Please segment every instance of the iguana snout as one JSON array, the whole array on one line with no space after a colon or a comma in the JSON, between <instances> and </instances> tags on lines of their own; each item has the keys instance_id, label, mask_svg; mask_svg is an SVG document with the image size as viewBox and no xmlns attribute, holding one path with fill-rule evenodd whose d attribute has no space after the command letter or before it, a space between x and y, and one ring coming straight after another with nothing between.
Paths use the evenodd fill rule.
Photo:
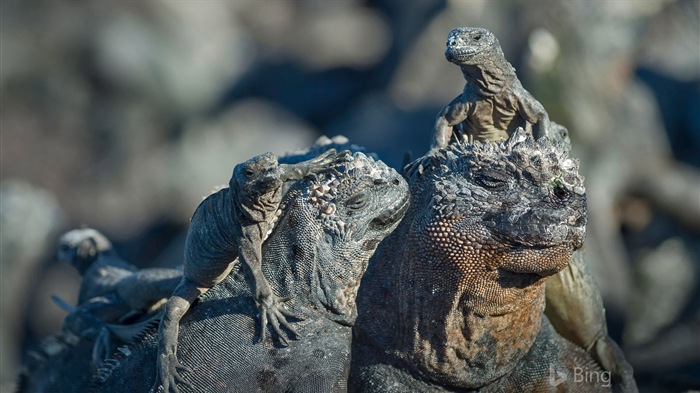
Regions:
<instances>
[{"instance_id":1,"label":"iguana snout","mask_svg":"<svg viewBox=\"0 0 700 393\"><path fill-rule=\"evenodd\" d=\"M586 201L585 196L567 192L567 201L535 201L528 206L521 207L522 214L504 213L487 219L485 223L491 230L497 238L506 243L526 247L538 247L543 248L566 244L570 246L572 251L581 248L585 239L586 211Z\"/></svg>"}]
</instances>

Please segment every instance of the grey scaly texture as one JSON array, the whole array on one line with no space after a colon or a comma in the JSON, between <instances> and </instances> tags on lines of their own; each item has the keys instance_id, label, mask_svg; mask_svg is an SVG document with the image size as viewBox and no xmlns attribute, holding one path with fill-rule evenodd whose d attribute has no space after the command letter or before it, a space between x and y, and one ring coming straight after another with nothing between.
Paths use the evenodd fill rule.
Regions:
<instances>
[{"instance_id":1,"label":"grey scaly texture","mask_svg":"<svg viewBox=\"0 0 700 393\"><path fill-rule=\"evenodd\" d=\"M60 332L44 340L38 350L30 352L20 375L19 391L70 391L69 386L87 386L91 378L91 371L104 366L104 362L117 346L136 341L141 334L155 326L159 310L181 279L181 271L164 268L139 269L120 258L114 250L110 241L100 232L91 228L83 228L70 231L60 237L58 246L57 259L76 268L82 277L77 306L54 297L59 306L68 311Z\"/></svg>"},{"instance_id":2,"label":"grey scaly texture","mask_svg":"<svg viewBox=\"0 0 700 393\"><path fill-rule=\"evenodd\" d=\"M518 127L522 127L537 139L543 136L559 141L568 141L568 132L564 127L549 120L549 116L540 102L524 89L512 66L506 59L497 39L489 30L475 27L463 27L452 30L448 35L445 53L447 60L460 67L466 82L462 93L458 96L439 113L434 127L431 145L432 151L444 148L453 140L467 141L465 140L493 141L504 140L514 133Z\"/></svg>"},{"instance_id":3,"label":"grey scaly texture","mask_svg":"<svg viewBox=\"0 0 700 393\"><path fill-rule=\"evenodd\" d=\"M234 264L233 271L227 278L200 297L197 304L184 317L180 328L178 356L180 362L192 371L182 373L177 386L180 391L328 391L345 390L349 365L351 326L356 316L355 297L361 276L378 243L393 230L405 211L408 201L407 184L395 171L361 153L355 153L348 161L335 164L336 173L329 171L293 182L281 198L279 220L262 248L262 269L274 293L281 298L288 298L285 307L303 320L291 323L300 336L284 347L267 336L263 342L255 342L260 335L255 323L256 316L255 299L249 277ZM139 390L153 379L146 373L154 371L150 363L155 357L155 340L151 335L131 351L131 355L119 361L121 365L100 376L103 382L95 385L99 391ZM135 382L133 375L140 376Z\"/></svg>"},{"instance_id":4,"label":"grey scaly texture","mask_svg":"<svg viewBox=\"0 0 700 393\"><path fill-rule=\"evenodd\" d=\"M370 264L358 297L359 318L355 328L351 385L355 391L384 392L475 390L484 391L606 391L605 381L596 385L575 383L572 377L556 386L549 381L550 369L572 375L576 366L588 372L602 371L590 355L555 332L544 315L546 278L565 268L573 252L582 246L585 236L586 208L583 178L577 174L578 162L569 158L563 146L543 138L538 141L521 128L506 142L453 143L423 159L424 170L410 178L411 206L399 227L381 246Z\"/></svg>"},{"instance_id":5,"label":"grey scaly texture","mask_svg":"<svg viewBox=\"0 0 700 393\"><path fill-rule=\"evenodd\" d=\"M297 391L322 392L346 390L350 359L351 327L356 317L355 297L362 274L378 243L395 228L408 206L408 186L397 172L363 153L356 152L345 161L335 164L334 171L326 171L314 177L288 182L281 198L277 223L262 247L262 270L274 293L281 298L290 298L284 306L303 319L289 322L301 335L285 347L268 335L263 342L258 342L260 328L253 279L242 264L236 263L227 277L199 298L180 323L178 358L193 371L181 374L186 383L177 386L185 392L256 391ZM84 383L85 369L74 362L67 366L54 360L68 360L70 356L84 352L85 340L81 340L46 360L40 368L26 379L25 392L48 391L82 392L87 391L124 392L147 392L155 382L158 333L150 330L133 345L121 348L92 376L92 383ZM332 148L357 150L341 138L322 141L307 152L280 159L283 163L304 161ZM45 375L65 377L52 380L44 379ZM74 375L75 385L70 382L69 375Z\"/></svg>"},{"instance_id":6,"label":"grey scaly texture","mask_svg":"<svg viewBox=\"0 0 700 393\"><path fill-rule=\"evenodd\" d=\"M177 354L179 322L197 298L227 277L237 262L246 266L254 281L255 295L260 311L261 327L259 341L265 341L268 321L282 344L289 345L282 328L286 329L293 338L300 334L287 321L288 317L300 319L298 315L282 307L282 303L288 299L278 297L272 290L262 271L262 244L274 228L280 213L279 206L286 182L319 175L327 171L335 171L334 165L347 159L347 152L337 153L332 149L322 154L303 162L292 164L280 164L272 153L264 153L235 166L228 188L224 188L206 198L197 208L191 220L185 245L183 277L165 306L159 329L158 380L156 384L162 383L165 392L179 392L177 385L187 383L180 374L191 370L179 363Z\"/></svg>"}]
</instances>

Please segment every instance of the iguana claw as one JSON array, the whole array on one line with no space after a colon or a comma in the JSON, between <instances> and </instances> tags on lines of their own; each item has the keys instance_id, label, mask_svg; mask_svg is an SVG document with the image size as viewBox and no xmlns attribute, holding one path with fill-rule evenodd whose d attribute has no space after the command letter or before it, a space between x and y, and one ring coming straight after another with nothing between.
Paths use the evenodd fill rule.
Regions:
<instances>
[{"instance_id":1,"label":"iguana claw","mask_svg":"<svg viewBox=\"0 0 700 393\"><path fill-rule=\"evenodd\" d=\"M194 390L194 386L189 382L183 379L179 372L186 372L191 373L192 369L179 363L179 362L175 353L161 355L159 366L159 373L151 392L157 392L159 384L162 384L164 393L179 393L180 391L177 385L178 384L186 386L190 389Z\"/></svg>"},{"instance_id":2,"label":"iguana claw","mask_svg":"<svg viewBox=\"0 0 700 393\"><path fill-rule=\"evenodd\" d=\"M309 176L313 177L323 173L332 173L339 177L340 173L335 169L334 165L348 160L346 158L351 156L350 152L346 150L337 153L335 149L330 149L315 158L295 164L280 164L281 171L283 180L300 179Z\"/></svg>"},{"instance_id":3,"label":"iguana claw","mask_svg":"<svg viewBox=\"0 0 700 393\"><path fill-rule=\"evenodd\" d=\"M92 364L95 368L99 367L104 362L111 352L111 343L110 334L107 328L103 326L100 331L96 339L93 347L92 358Z\"/></svg>"},{"instance_id":4,"label":"iguana claw","mask_svg":"<svg viewBox=\"0 0 700 393\"><path fill-rule=\"evenodd\" d=\"M302 317L283 308L280 304L287 301L291 298L279 298L272 294L268 296L259 296L260 311L261 319L260 334L258 342L263 342L266 337L266 330L268 321L275 332L278 342L284 346L288 346L289 342L283 333L280 325L290 332L289 337L293 339L298 339L300 335L290 324L287 320L287 316L299 320L303 320Z\"/></svg>"}]
</instances>

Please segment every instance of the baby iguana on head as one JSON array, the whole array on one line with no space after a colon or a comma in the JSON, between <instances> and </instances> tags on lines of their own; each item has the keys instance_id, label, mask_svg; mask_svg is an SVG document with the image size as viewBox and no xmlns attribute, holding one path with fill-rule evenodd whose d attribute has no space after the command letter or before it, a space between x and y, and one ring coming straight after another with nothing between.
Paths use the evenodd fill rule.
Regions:
<instances>
[{"instance_id":1,"label":"baby iguana on head","mask_svg":"<svg viewBox=\"0 0 700 393\"><path fill-rule=\"evenodd\" d=\"M228 187L209 196L198 206L191 220L185 246L184 276L168 301L159 329L159 343L158 372L165 391L177 390L175 383L183 381L178 372L187 369L179 364L177 357L177 347L179 322L197 298L228 276L237 258L248 267L254 281L255 297L260 309L261 324L259 340L264 341L268 321L282 344L289 344L281 331L282 326L296 337L297 333L287 321L287 317L299 317L281 307L282 300L273 293L262 271L262 245L275 225L285 182L315 175L332 169L334 164L347 158L347 152L336 153L333 149L324 154L310 160L295 164L280 164L272 153L261 154L235 166Z\"/></svg>"},{"instance_id":2,"label":"baby iguana on head","mask_svg":"<svg viewBox=\"0 0 700 393\"><path fill-rule=\"evenodd\" d=\"M578 162L568 158L561 145L554 145L546 138L538 141L520 128L508 142L493 143L453 144L426 159L422 176L411 179L411 206L397 230L380 246L365 275L358 297L359 318L354 331L352 381L357 391L373 392L396 391L451 391L472 389L482 391L553 391L547 377L550 367L572 375L575 367L587 372L603 372L588 353L556 334L543 314L545 302L545 280L565 267L574 251L582 246L585 237L586 201L582 177L577 174ZM570 378L558 387L572 391L591 391L591 385L577 384ZM599 380L594 390L605 391L607 382Z\"/></svg>"},{"instance_id":3,"label":"baby iguana on head","mask_svg":"<svg viewBox=\"0 0 700 393\"><path fill-rule=\"evenodd\" d=\"M165 303L183 274L176 269L160 268L139 269L119 258L108 239L100 232L91 228L83 228L70 231L61 236L56 259L76 267L82 278L77 306L72 306L57 297L53 297L57 304L69 312L64 321L62 330L95 341L92 357L92 367L98 367L111 353L111 344L113 336L125 343L131 342L153 322L147 316L152 315Z\"/></svg>"},{"instance_id":4,"label":"baby iguana on head","mask_svg":"<svg viewBox=\"0 0 700 393\"><path fill-rule=\"evenodd\" d=\"M537 139L545 135L556 142L568 139L567 130L562 126L550 121L547 113L541 103L525 90L516 75L515 70L505 58L497 38L489 31L482 28L464 27L452 30L448 35L445 54L448 61L460 66L466 82L463 92L450 103L442 109L437 118L431 142L431 150L445 148L452 140L463 141L467 140L492 141L505 140L519 127L523 127Z\"/></svg>"}]
</instances>

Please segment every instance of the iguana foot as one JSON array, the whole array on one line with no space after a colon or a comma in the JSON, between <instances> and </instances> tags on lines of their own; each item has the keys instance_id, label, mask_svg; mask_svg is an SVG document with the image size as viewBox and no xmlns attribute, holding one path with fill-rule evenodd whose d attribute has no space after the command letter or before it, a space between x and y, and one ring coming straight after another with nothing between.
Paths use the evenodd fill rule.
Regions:
<instances>
[{"instance_id":1,"label":"iguana foot","mask_svg":"<svg viewBox=\"0 0 700 393\"><path fill-rule=\"evenodd\" d=\"M93 347L92 356L92 364L95 369L99 368L102 364L107 358L111 352L111 342L110 333L106 327L102 327L96 339Z\"/></svg>"},{"instance_id":2,"label":"iguana foot","mask_svg":"<svg viewBox=\"0 0 700 393\"><path fill-rule=\"evenodd\" d=\"M335 165L352 159L350 152L346 150L337 153L335 149L331 149L318 156L309 160L295 164L280 164L283 180L301 179L308 176L315 177L320 174L327 173L332 173L340 177L340 173L335 169Z\"/></svg>"},{"instance_id":3,"label":"iguana foot","mask_svg":"<svg viewBox=\"0 0 700 393\"><path fill-rule=\"evenodd\" d=\"M433 156L441 149L431 149L428 153L412 162L411 162L404 166L403 170L404 176L408 179L410 179L417 175L421 175L424 170L433 159Z\"/></svg>"},{"instance_id":4,"label":"iguana foot","mask_svg":"<svg viewBox=\"0 0 700 393\"><path fill-rule=\"evenodd\" d=\"M590 350L593 356L599 363L604 370L612 373L612 377L619 380L619 388L621 392L626 393L639 392L634 379L632 366L627 362L621 349L606 333L597 339Z\"/></svg>"},{"instance_id":5,"label":"iguana foot","mask_svg":"<svg viewBox=\"0 0 700 393\"><path fill-rule=\"evenodd\" d=\"M298 339L300 335L290 324L287 320L287 316L299 320L303 320L302 317L283 308L281 303L288 301L291 298L279 298L273 294L266 296L259 296L259 305L261 320L260 334L258 342L263 342L266 337L267 323L271 325L276 335L278 342L284 346L288 346L289 342L286 336L282 331L281 326L291 333L287 336L292 339Z\"/></svg>"},{"instance_id":6,"label":"iguana foot","mask_svg":"<svg viewBox=\"0 0 700 393\"><path fill-rule=\"evenodd\" d=\"M159 384L163 384L163 393L179 393L180 391L177 384L183 385L193 390L195 389L191 383L183 379L179 372L186 372L191 373L193 370L188 367L181 365L178 360L176 354L161 354L160 357L158 367L158 375L154 387L150 390L157 393Z\"/></svg>"}]
</instances>

